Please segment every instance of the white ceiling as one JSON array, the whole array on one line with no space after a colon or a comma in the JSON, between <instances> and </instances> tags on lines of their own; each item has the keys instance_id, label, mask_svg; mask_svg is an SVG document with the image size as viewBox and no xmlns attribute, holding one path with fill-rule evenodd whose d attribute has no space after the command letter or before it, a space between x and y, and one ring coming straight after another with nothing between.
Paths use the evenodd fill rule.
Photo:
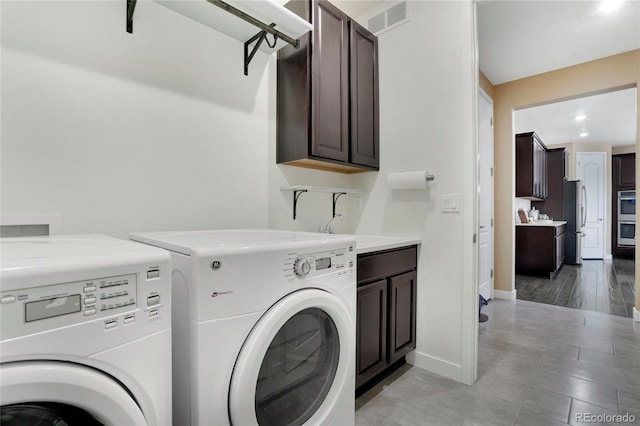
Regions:
<instances>
[{"instance_id":1,"label":"white ceiling","mask_svg":"<svg viewBox=\"0 0 640 426\"><path fill-rule=\"evenodd\" d=\"M636 88L612 92L524 109L515 112L515 133L535 131L546 145L551 145L572 142L580 143L599 142L609 143L613 146L635 145L636 137ZM587 115L582 121L575 120L576 115ZM584 132L590 133L585 137L578 136Z\"/></svg>"},{"instance_id":2,"label":"white ceiling","mask_svg":"<svg viewBox=\"0 0 640 426\"><path fill-rule=\"evenodd\" d=\"M602 1L573 0L569 1L494 0L480 2L478 6L478 36L480 69L494 85L589 61L640 48L640 0L625 0L616 11L608 13L599 12Z\"/></svg>"},{"instance_id":3,"label":"white ceiling","mask_svg":"<svg viewBox=\"0 0 640 426\"><path fill-rule=\"evenodd\" d=\"M571 1L490 0L478 2L478 35L480 68L490 81L495 85L640 48L640 0L625 0L618 9L606 14L599 10L603 2L575 0ZM636 88L535 107L515 112L516 133L535 131L546 144L604 142L616 146L635 144L637 131ZM579 113L588 115L585 120L578 122L573 119ZM585 138L578 135L583 132L589 132Z\"/></svg>"}]
</instances>

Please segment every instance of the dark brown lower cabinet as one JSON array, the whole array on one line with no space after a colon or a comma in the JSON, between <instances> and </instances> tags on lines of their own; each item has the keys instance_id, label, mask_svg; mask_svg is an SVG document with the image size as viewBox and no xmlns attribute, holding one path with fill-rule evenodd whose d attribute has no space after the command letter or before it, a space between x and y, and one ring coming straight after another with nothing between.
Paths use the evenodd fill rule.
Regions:
<instances>
[{"instance_id":1,"label":"dark brown lower cabinet","mask_svg":"<svg viewBox=\"0 0 640 426\"><path fill-rule=\"evenodd\" d=\"M384 377L386 371L393 368L396 363L400 362L409 351L415 348L416 334L417 246L406 248L358 255L357 327L356 360L356 389L369 385L377 378Z\"/></svg>"},{"instance_id":2,"label":"dark brown lower cabinet","mask_svg":"<svg viewBox=\"0 0 640 426\"><path fill-rule=\"evenodd\" d=\"M559 270L563 263L565 256L565 252L566 224L556 226L548 226L520 225L516 226L516 240L515 273L520 274L542 276L548 277L553 275Z\"/></svg>"}]
</instances>

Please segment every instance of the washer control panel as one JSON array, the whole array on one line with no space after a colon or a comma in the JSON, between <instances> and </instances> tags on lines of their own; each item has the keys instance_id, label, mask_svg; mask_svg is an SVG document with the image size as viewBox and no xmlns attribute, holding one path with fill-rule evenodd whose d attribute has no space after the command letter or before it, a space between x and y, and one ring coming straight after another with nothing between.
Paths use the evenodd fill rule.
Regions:
<instances>
[{"instance_id":1,"label":"washer control panel","mask_svg":"<svg viewBox=\"0 0 640 426\"><path fill-rule=\"evenodd\" d=\"M301 254L295 253L290 254L285 265L285 276L288 277L294 276L301 279L303 278L312 277L332 272L338 272L354 268L352 257L347 255L350 249L353 252L353 248L343 248L324 252L310 253Z\"/></svg>"},{"instance_id":2,"label":"washer control panel","mask_svg":"<svg viewBox=\"0 0 640 426\"><path fill-rule=\"evenodd\" d=\"M139 307L146 310L158 307L161 303L159 291L149 291L147 301L138 301L138 285L137 274L127 274L45 286L2 292L0 296L0 308L2 312L2 338L76 324L97 319L113 320L112 316L123 314L130 324L135 320L134 312ZM105 329L109 329L111 324L105 324Z\"/></svg>"}]
</instances>

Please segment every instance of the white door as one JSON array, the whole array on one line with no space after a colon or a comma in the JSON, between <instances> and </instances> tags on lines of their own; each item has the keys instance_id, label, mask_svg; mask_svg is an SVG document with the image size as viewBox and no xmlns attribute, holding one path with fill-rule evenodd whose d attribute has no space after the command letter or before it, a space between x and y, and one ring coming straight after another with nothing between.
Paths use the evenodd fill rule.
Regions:
<instances>
[{"instance_id":1,"label":"white door","mask_svg":"<svg viewBox=\"0 0 640 426\"><path fill-rule=\"evenodd\" d=\"M494 201L493 186L493 105L491 98L481 89L478 98L478 171L479 175L478 184L478 221L479 225L478 236L478 270L479 294L487 300L493 298L493 205Z\"/></svg>"},{"instance_id":2,"label":"white door","mask_svg":"<svg viewBox=\"0 0 640 426\"><path fill-rule=\"evenodd\" d=\"M584 220L582 250L582 258L587 259L603 259L605 252L605 225L606 199L605 176L606 176L605 165L606 153L602 152L578 152L576 156L577 164L577 179L581 181L584 189L582 202L584 211Z\"/></svg>"},{"instance_id":3,"label":"white door","mask_svg":"<svg viewBox=\"0 0 640 426\"><path fill-rule=\"evenodd\" d=\"M16 362L4 363L0 366L0 393L2 397L2 424L7 426L29 424L36 424L36 419L40 419L40 424L80 424L88 426L99 425L115 426L120 425L146 425L145 418L135 401L124 387L110 376L88 367L67 362L43 361Z\"/></svg>"},{"instance_id":4,"label":"white door","mask_svg":"<svg viewBox=\"0 0 640 426\"><path fill-rule=\"evenodd\" d=\"M229 414L233 424L244 425L253 424L296 425L307 424L319 425L353 423L344 419L333 419L335 407L347 398L354 399L355 341L354 319L343 303L335 296L322 290L306 289L291 294L282 299L269 309L250 333L239 354L232 376L229 397Z\"/></svg>"}]
</instances>

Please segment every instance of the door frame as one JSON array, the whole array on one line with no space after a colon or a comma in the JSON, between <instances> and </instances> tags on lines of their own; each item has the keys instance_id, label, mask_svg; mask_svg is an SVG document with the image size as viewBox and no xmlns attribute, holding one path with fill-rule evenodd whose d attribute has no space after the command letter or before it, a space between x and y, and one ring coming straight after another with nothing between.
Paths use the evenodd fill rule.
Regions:
<instances>
[{"instance_id":1,"label":"door frame","mask_svg":"<svg viewBox=\"0 0 640 426\"><path fill-rule=\"evenodd\" d=\"M493 171L495 166L493 161L494 155L493 119L493 100L489 94L480 87L478 87L479 95L478 99L483 98L489 103L491 110L491 126L492 130L489 145L490 150L489 154L492 159L491 164L492 171L490 183L490 210L491 224L489 232L490 246L490 268L491 272L490 283L490 299L494 298L494 259L495 255L494 240L494 204L495 200L494 189L494 175ZM479 129L478 130L477 170L478 176L478 194L480 194L480 187L481 183L480 174L480 153L482 149L482 144ZM479 251L480 247L478 243L478 262L477 266L478 280L478 287L480 284L480 260ZM480 202L480 195L478 195L478 236L479 234ZM478 128L480 123L478 119ZM479 113L479 107L477 112Z\"/></svg>"}]
</instances>

